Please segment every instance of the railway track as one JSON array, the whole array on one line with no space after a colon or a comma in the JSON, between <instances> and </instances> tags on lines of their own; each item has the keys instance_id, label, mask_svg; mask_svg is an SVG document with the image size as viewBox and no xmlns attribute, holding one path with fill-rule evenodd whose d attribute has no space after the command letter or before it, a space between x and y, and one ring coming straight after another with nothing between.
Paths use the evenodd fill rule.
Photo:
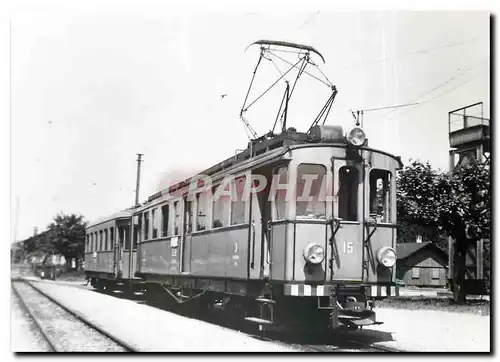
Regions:
<instances>
[{"instance_id":1,"label":"railway track","mask_svg":"<svg viewBox=\"0 0 500 362\"><path fill-rule=\"evenodd\" d=\"M121 340L111 335L98 326L93 323L82 316L77 312L69 309L42 291L31 283L26 281L15 280L11 280L11 289L25 311L33 322L41 336L43 337L49 347L49 352L137 352L136 348Z\"/></svg>"},{"instance_id":2,"label":"railway track","mask_svg":"<svg viewBox=\"0 0 500 362\"><path fill-rule=\"evenodd\" d=\"M242 332L253 338L293 348L303 352L338 353L352 352L385 353L402 352L396 349L355 340L356 337L351 333L345 335L338 333L334 336L327 337L319 335L306 337L297 333L290 333L272 334L256 331L253 326L246 323L242 323L241 320L226 315L214 314L201 316L190 313L185 310L182 312L168 308L164 305L154 303L150 300L135 300L138 302L145 304L190 318L198 319ZM105 293L119 298L134 299L138 296L128 296L120 294L110 293ZM36 287L30 284L32 288ZM91 325L92 329L95 326ZM44 292L37 290L41 293Z\"/></svg>"}]
</instances>

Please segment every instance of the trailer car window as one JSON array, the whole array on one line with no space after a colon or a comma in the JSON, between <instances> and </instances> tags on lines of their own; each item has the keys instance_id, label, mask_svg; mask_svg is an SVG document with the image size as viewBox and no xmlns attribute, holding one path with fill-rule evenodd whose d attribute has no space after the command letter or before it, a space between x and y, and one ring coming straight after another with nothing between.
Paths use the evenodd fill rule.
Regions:
<instances>
[{"instance_id":1,"label":"trailer car window","mask_svg":"<svg viewBox=\"0 0 500 362\"><path fill-rule=\"evenodd\" d=\"M114 250L114 227L110 227L110 250Z\"/></svg>"},{"instance_id":2,"label":"trailer car window","mask_svg":"<svg viewBox=\"0 0 500 362\"><path fill-rule=\"evenodd\" d=\"M323 182L326 181L326 169L323 165L313 164L299 164L297 171L297 182L296 195L297 199L296 206L296 219L326 219L326 199L321 194L321 190L323 186Z\"/></svg>"},{"instance_id":3,"label":"trailer car window","mask_svg":"<svg viewBox=\"0 0 500 362\"><path fill-rule=\"evenodd\" d=\"M151 216L152 234L152 238L155 239L159 236L158 235L157 220L156 213L157 209L153 209L152 211L151 209Z\"/></svg>"}]
</instances>

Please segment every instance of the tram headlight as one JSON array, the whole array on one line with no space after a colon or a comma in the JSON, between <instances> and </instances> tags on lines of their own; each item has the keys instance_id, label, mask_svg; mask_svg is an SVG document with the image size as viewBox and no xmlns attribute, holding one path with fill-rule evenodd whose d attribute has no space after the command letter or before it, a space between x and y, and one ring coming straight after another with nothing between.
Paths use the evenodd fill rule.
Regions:
<instances>
[{"instance_id":1,"label":"tram headlight","mask_svg":"<svg viewBox=\"0 0 500 362\"><path fill-rule=\"evenodd\" d=\"M382 247L382 248L378 250L377 255L378 262L384 266L388 268L389 268L395 265L397 259L395 250L393 248L389 247Z\"/></svg>"},{"instance_id":2,"label":"tram headlight","mask_svg":"<svg viewBox=\"0 0 500 362\"><path fill-rule=\"evenodd\" d=\"M359 127L354 127L348 132L347 137L348 142L355 146L359 146L363 145L366 139L366 136L363 130Z\"/></svg>"},{"instance_id":3,"label":"tram headlight","mask_svg":"<svg viewBox=\"0 0 500 362\"><path fill-rule=\"evenodd\" d=\"M306 262L310 263L311 264L319 264L324 260L325 254L323 247L316 243L309 243L304 249L303 255Z\"/></svg>"}]
</instances>

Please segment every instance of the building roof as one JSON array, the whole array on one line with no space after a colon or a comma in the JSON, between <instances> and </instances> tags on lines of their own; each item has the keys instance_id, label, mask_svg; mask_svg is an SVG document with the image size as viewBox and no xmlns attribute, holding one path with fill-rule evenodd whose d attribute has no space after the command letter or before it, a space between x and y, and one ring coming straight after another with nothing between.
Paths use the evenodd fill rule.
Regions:
<instances>
[{"instance_id":1,"label":"building roof","mask_svg":"<svg viewBox=\"0 0 500 362\"><path fill-rule=\"evenodd\" d=\"M440 248L435 244L431 242L426 242L418 243L412 242L414 243L401 243L397 244L396 252L398 260L405 259L411 255L425 248L432 248L443 256L447 258L447 254L444 250Z\"/></svg>"}]
</instances>

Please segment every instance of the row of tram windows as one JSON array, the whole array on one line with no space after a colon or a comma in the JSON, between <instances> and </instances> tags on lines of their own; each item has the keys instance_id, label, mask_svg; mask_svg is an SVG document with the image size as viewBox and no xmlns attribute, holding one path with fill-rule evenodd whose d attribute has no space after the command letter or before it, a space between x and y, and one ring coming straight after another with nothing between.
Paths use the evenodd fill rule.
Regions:
<instances>
[{"instance_id":1,"label":"row of tram windows","mask_svg":"<svg viewBox=\"0 0 500 362\"><path fill-rule=\"evenodd\" d=\"M248 223L247 205L248 199L243 197L246 180L244 176L232 180L230 187L226 184L213 187L210 191L198 193L195 200L186 202L184 218L186 233L195 232ZM297 169L296 190L296 197L292 199L296 204L296 219L326 219L327 198L332 192L328 187L326 181L327 168L323 165L315 164L300 164ZM139 240L146 240L181 235L181 201L176 201L139 213L134 235L134 248ZM360 199L360 186L363 182L358 168L351 166L342 166L333 178L335 184L333 188L334 216L347 221L359 221L360 211L362 207L362 195ZM371 169L369 176L369 216L380 222L391 223L391 180L391 172L380 169ZM273 183L278 183L270 201L275 204L272 220L286 220L287 190L286 185L288 181L288 167L278 167L273 170ZM268 197L271 187L271 181L258 196ZM228 189L233 197L229 196Z\"/></svg>"},{"instance_id":2,"label":"row of tram windows","mask_svg":"<svg viewBox=\"0 0 500 362\"><path fill-rule=\"evenodd\" d=\"M85 252L113 251L115 248L115 241L119 242L121 247L127 251L130 247L129 227L119 227L116 229L117 235L115 235L115 227L110 227L97 231L92 232L86 234L85 248ZM117 239L116 241L115 236Z\"/></svg>"},{"instance_id":3,"label":"row of tram windows","mask_svg":"<svg viewBox=\"0 0 500 362\"><path fill-rule=\"evenodd\" d=\"M243 224L247 222L246 208L247 200L244 199L243 195L246 179L244 175L231 181L230 185L226 184L219 185L208 191L197 193L194 201L185 201L185 216L184 220L187 233L220 228L228 226ZM138 217L134 235L134 245L136 244L140 233L141 240L147 240L181 235L181 201L176 201L142 212ZM232 192L233 198L228 194Z\"/></svg>"},{"instance_id":4,"label":"row of tram windows","mask_svg":"<svg viewBox=\"0 0 500 362\"><path fill-rule=\"evenodd\" d=\"M324 165L314 164L300 164L297 169L297 173L295 198L288 198L296 201L296 219L326 219L327 201L333 190L334 216L346 221L359 221L360 211L362 207L362 198L359 193L363 180L357 167L347 166L340 167L337 174L333 176L334 187L329 187L326 180L327 170ZM391 172L381 169L371 169L369 175L369 216L382 223L391 223L392 212L391 197ZM279 188L276 192L274 200L275 204L273 219L278 220L286 219L287 190ZM280 167L275 169L273 176L280 186L286 184L288 179L288 167Z\"/></svg>"}]
</instances>

